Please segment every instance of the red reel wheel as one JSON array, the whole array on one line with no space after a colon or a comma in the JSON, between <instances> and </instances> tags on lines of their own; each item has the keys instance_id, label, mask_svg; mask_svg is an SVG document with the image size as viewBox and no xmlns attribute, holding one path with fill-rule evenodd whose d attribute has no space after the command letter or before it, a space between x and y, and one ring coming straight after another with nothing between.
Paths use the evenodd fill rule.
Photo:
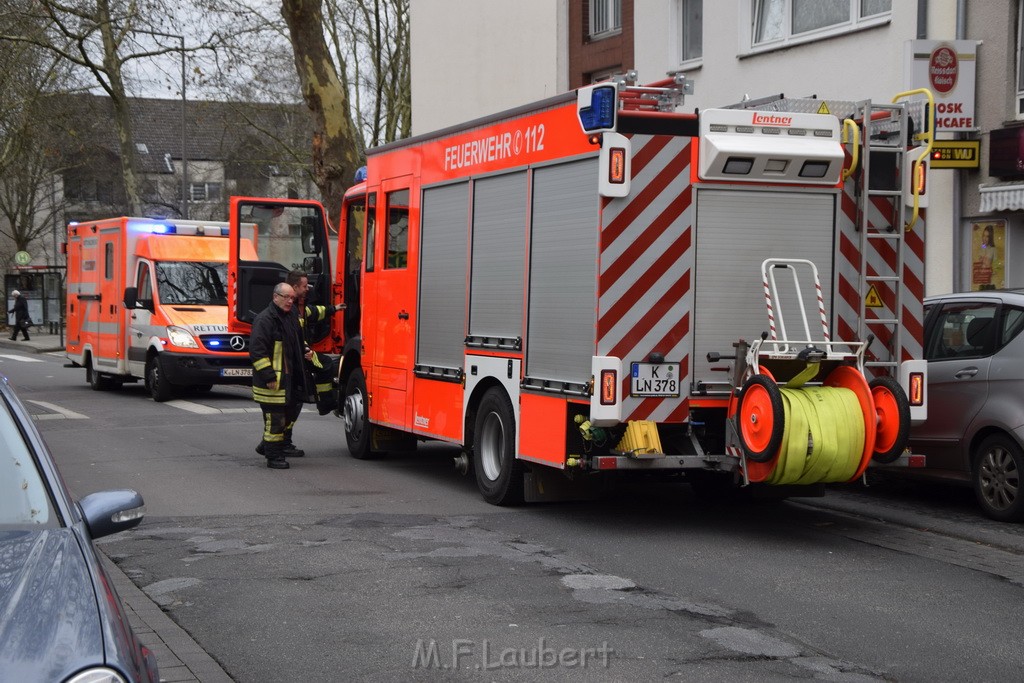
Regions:
<instances>
[{"instance_id":1,"label":"red reel wheel","mask_svg":"<svg viewBox=\"0 0 1024 683\"><path fill-rule=\"evenodd\" d=\"M745 382L738 410L740 440L748 460L759 463L767 463L777 456L784 432L785 418L781 392L775 382L764 375L759 374L751 377Z\"/></svg>"},{"instance_id":2,"label":"red reel wheel","mask_svg":"<svg viewBox=\"0 0 1024 683\"><path fill-rule=\"evenodd\" d=\"M881 376L872 380L869 384L873 400L877 422L877 433L873 451L873 460L882 464L892 463L903 453L909 440L910 424L910 410L909 401L901 385L891 376Z\"/></svg>"}]
</instances>

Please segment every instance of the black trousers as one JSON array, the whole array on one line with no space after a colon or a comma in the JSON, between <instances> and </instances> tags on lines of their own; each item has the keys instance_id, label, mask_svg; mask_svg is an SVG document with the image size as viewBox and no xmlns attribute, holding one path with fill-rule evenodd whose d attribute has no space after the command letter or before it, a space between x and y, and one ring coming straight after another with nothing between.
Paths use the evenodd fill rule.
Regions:
<instances>
[{"instance_id":1,"label":"black trousers","mask_svg":"<svg viewBox=\"0 0 1024 683\"><path fill-rule=\"evenodd\" d=\"M12 340L16 338L19 331L20 330L23 335L23 340L29 340L29 336L28 332L29 326L27 321L23 321L21 322L17 322L13 325L12 330L11 338Z\"/></svg>"},{"instance_id":2,"label":"black trousers","mask_svg":"<svg viewBox=\"0 0 1024 683\"><path fill-rule=\"evenodd\" d=\"M302 409L303 404L299 403L283 405L260 403L264 422L263 441L268 444L283 444L291 435L292 429Z\"/></svg>"}]
</instances>

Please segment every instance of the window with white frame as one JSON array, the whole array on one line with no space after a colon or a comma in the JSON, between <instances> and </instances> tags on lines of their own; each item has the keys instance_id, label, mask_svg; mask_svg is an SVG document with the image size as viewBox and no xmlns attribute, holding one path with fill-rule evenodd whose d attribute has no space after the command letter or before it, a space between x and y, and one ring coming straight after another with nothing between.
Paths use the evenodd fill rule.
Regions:
<instances>
[{"instance_id":1,"label":"window with white frame","mask_svg":"<svg viewBox=\"0 0 1024 683\"><path fill-rule=\"evenodd\" d=\"M861 28L888 22L891 17L892 0L752 0L752 32L751 42L752 48L773 47L802 42L844 33Z\"/></svg>"},{"instance_id":2,"label":"window with white frame","mask_svg":"<svg viewBox=\"0 0 1024 683\"><path fill-rule=\"evenodd\" d=\"M198 202L203 201L216 201L221 199L221 183L190 183L190 200Z\"/></svg>"},{"instance_id":3,"label":"window with white frame","mask_svg":"<svg viewBox=\"0 0 1024 683\"><path fill-rule=\"evenodd\" d=\"M703 4L702 0L677 0L679 23L680 47L679 60L683 63L702 59L702 40Z\"/></svg>"},{"instance_id":4,"label":"window with white frame","mask_svg":"<svg viewBox=\"0 0 1024 683\"><path fill-rule=\"evenodd\" d=\"M1024 2L1020 2L1018 7L1016 51L1017 63L1016 110L1015 118L1019 120L1024 119Z\"/></svg>"},{"instance_id":5,"label":"window with white frame","mask_svg":"<svg viewBox=\"0 0 1024 683\"><path fill-rule=\"evenodd\" d=\"M594 38L620 31L622 26L621 15L621 0L590 0L589 7L589 37Z\"/></svg>"}]
</instances>

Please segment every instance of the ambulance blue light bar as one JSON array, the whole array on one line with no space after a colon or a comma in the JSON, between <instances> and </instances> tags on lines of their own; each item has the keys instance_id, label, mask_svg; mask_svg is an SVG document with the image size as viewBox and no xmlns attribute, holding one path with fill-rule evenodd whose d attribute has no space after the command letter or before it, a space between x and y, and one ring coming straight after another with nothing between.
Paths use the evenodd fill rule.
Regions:
<instances>
[{"instance_id":1,"label":"ambulance blue light bar","mask_svg":"<svg viewBox=\"0 0 1024 683\"><path fill-rule=\"evenodd\" d=\"M585 133L612 132L616 131L618 104L618 83L602 83L595 85L583 87L578 90L577 105L578 118Z\"/></svg>"},{"instance_id":2,"label":"ambulance blue light bar","mask_svg":"<svg viewBox=\"0 0 1024 683\"><path fill-rule=\"evenodd\" d=\"M140 232L144 232L154 234L175 234L177 231L175 226L169 224L156 222L135 222L131 224L131 229Z\"/></svg>"}]
</instances>

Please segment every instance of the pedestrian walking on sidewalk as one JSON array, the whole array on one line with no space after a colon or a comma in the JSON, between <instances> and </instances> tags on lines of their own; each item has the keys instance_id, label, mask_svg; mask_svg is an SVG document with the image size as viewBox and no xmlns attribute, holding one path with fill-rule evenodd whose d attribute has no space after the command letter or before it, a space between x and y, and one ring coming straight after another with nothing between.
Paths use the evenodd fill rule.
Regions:
<instances>
[{"instance_id":1,"label":"pedestrian walking on sidewalk","mask_svg":"<svg viewBox=\"0 0 1024 683\"><path fill-rule=\"evenodd\" d=\"M11 327L12 332L10 339L15 341L19 330L23 333L23 338L26 342L30 339L28 329L31 324L28 312L27 300L23 294L15 289L12 293L14 300L13 309L9 310L9 315L14 314L14 323Z\"/></svg>"},{"instance_id":2,"label":"pedestrian walking on sidewalk","mask_svg":"<svg viewBox=\"0 0 1024 683\"><path fill-rule=\"evenodd\" d=\"M311 360L313 354L304 343L297 315L292 312L295 299L294 289L286 283L279 283L274 289L271 303L254 319L250 340L250 356L253 366L253 398L262 408L264 425L262 441L256 450L267 458L267 467L274 469L288 469L285 434L290 432L307 398L314 394L304 366L306 360Z\"/></svg>"}]
</instances>

